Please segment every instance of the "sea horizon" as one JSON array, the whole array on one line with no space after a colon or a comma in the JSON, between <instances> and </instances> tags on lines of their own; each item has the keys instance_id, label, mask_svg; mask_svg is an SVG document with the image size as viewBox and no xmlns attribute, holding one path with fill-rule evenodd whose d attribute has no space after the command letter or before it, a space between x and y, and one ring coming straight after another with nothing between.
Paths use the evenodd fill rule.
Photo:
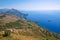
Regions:
<instances>
[{"instance_id":1,"label":"sea horizon","mask_svg":"<svg viewBox=\"0 0 60 40\"><path fill-rule=\"evenodd\" d=\"M60 32L59 33L60 29L60 15L59 17L60 13L60 10L52 10L54 11L51 10L49 11L22 11L22 13L24 13L28 14L27 19L32 21L37 22L37 24L43 27L44 28L48 29L48 30L59 34Z\"/></svg>"}]
</instances>

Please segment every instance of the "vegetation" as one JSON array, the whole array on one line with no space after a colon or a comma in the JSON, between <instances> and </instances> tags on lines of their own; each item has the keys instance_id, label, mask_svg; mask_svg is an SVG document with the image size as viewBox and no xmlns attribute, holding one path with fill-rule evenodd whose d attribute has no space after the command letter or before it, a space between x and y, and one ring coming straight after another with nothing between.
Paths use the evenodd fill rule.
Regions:
<instances>
[{"instance_id":1,"label":"vegetation","mask_svg":"<svg viewBox=\"0 0 60 40\"><path fill-rule=\"evenodd\" d=\"M10 36L11 31L9 30L5 30L3 36L4 37Z\"/></svg>"},{"instance_id":2,"label":"vegetation","mask_svg":"<svg viewBox=\"0 0 60 40\"><path fill-rule=\"evenodd\" d=\"M49 31L39 26L35 23L34 22L28 21L25 19L24 18L21 18L19 19L17 18L17 20L14 21L12 21L12 19L10 19L11 21L7 23L4 23L1 21L1 23L0 23L0 40L60 40L60 35ZM4 21L8 19L3 20ZM15 16L13 18L15 18ZM12 16L11 16L12 17ZM4 17L3 17L4 18ZM8 18L9 19L9 18Z\"/></svg>"},{"instance_id":3,"label":"vegetation","mask_svg":"<svg viewBox=\"0 0 60 40\"><path fill-rule=\"evenodd\" d=\"M4 17L5 17L5 15L1 15L0 18L0 19Z\"/></svg>"}]
</instances>

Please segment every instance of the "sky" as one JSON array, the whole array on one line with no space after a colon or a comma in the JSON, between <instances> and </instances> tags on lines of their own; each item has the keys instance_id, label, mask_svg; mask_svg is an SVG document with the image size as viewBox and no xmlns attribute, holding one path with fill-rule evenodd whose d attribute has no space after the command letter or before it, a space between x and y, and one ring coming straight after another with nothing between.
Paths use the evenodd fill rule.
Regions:
<instances>
[{"instance_id":1,"label":"sky","mask_svg":"<svg viewBox=\"0 0 60 40\"><path fill-rule=\"evenodd\" d=\"M0 9L4 8L11 9L12 8L20 10L60 10L60 0L0 0Z\"/></svg>"}]
</instances>

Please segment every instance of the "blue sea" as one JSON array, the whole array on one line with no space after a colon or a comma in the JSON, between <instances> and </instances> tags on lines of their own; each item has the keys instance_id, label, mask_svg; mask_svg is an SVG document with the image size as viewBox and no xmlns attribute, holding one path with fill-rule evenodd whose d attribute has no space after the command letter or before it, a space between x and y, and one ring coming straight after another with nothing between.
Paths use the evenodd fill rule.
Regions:
<instances>
[{"instance_id":1,"label":"blue sea","mask_svg":"<svg viewBox=\"0 0 60 40\"><path fill-rule=\"evenodd\" d=\"M27 13L28 14L27 19L35 22L42 27L48 29L48 30L53 32L58 33L60 34L60 10L53 10L49 11L23 11L23 13Z\"/></svg>"}]
</instances>

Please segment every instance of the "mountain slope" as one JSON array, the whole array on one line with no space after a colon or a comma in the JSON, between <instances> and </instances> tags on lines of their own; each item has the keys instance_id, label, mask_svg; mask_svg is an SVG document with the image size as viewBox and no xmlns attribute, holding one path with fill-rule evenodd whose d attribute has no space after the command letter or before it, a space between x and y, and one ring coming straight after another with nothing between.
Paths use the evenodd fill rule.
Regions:
<instances>
[{"instance_id":1,"label":"mountain slope","mask_svg":"<svg viewBox=\"0 0 60 40\"><path fill-rule=\"evenodd\" d=\"M25 17L29 15L27 14L25 14L19 11L20 10L12 9L0 9L0 14L10 14L15 15L19 17L22 17L27 18Z\"/></svg>"},{"instance_id":2,"label":"mountain slope","mask_svg":"<svg viewBox=\"0 0 60 40\"><path fill-rule=\"evenodd\" d=\"M14 15L6 14L0 14L0 40L60 40L60 35L47 30L41 27L37 24L35 22L29 21L24 18L21 18Z\"/></svg>"}]
</instances>

